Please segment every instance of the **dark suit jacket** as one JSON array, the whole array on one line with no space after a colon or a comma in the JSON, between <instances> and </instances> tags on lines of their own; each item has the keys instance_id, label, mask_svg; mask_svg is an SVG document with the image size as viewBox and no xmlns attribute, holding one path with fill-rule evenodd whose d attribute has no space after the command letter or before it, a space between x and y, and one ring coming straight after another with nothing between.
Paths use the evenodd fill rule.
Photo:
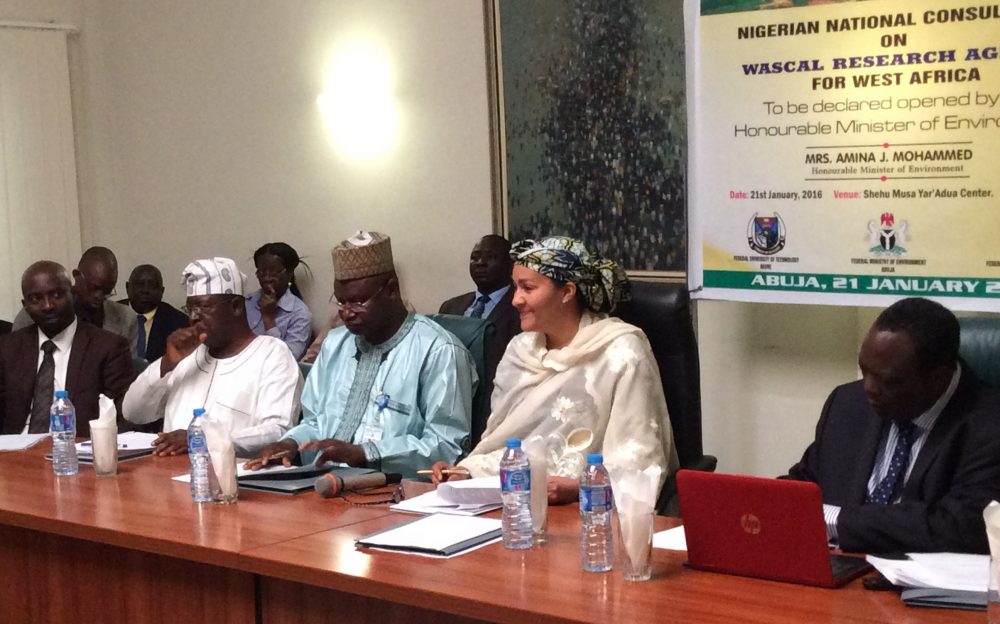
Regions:
<instances>
[{"instance_id":1,"label":"dark suit jacket","mask_svg":"<svg viewBox=\"0 0 1000 624\"><path fill-rule=\"evenodd\" d=\"M502 356L510 340L521 331L519 313L512 303L514 291L513 284L511 287L486 318L494 323L495 329L495 336L494 340L495 352L498 358ZM475 296L475 291L446 300L441 306L439 312L443 314L463 315L466 309L473 303Z\"/></svg>"},{"instance_id":2,"label":"dark suit jacket","mask_svg":"<svg viewBox=\"0 0 1000 624\"><path fill-rule=\"evenodd\" d=\"M120 403L134 376L132 360L127 341L122 337L100 329L88 323L78 322L67 367L66 388L76 409L77 435L89 438L89 421L98 417L98 395L102 393L115 400L119 407L119 430L131 429L121 416ZM30 414L38 363L38 328L32 325L0 338L0 434L21 433Z\"/></svg>"},{"instance_id":3,"label":"dark suit jacket","mask_svg":"<svg viewBox=\"0 0 1000 624\"><path fill-rule=\"evenodd\" d=\"M175 330L189 326L189 317L184 313L165 302L161 301L153 318L153 322L149 332L145 355L145 359L151 363L164 355L167 337Z\"/></svg>"},{"instance_id":4,"label":"dark suit jacket","mask_svg":"<svg viewBox=\"0 0 1000 624\"><path fill-rule=\"evenodd\" d=\"M788 471L791 478L815 482L821 487L824 503L841 506L837 527L841 547L848 551L875 552L920 552L939 551L988 553L982 510L993 498L1000 498L1000 392L983 385L966 366L953 396L941 414L917 457L898 503L885 506L864 504L867 486L884 429L890 426L870 409L860 381L838 387L828 398L816 430L816 437L799 462Z\"/></svg>"},{"instance_id":5,"label":"dark suit jacket","mask_svg":"<svg viewBox=\"0 0 1000 624\"><path fill-rule=\"evenodd\" d=\"M9 334L12 330L12 323L5 321L0 320L0 335L4 335Z\"/></svg>"}]
</instances>

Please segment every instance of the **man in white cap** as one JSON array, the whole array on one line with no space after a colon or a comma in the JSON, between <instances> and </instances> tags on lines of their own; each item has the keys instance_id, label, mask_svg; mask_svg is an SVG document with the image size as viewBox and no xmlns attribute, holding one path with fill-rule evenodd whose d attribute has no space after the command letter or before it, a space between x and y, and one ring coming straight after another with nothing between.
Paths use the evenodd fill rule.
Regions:
<instances>
[{"instance_id":1,"label":"man in white cap","mask_svg":"<svg viewBox=\"0 0 1000 624\"><path fill-rule=\"evenodd\" d=\"M344 325L330 332L308 377L302 397L303 420L278 443L267 446L247 465L253 469L265 465L280 451L286 464L302 449L305 461L333 461L412 476L442 457L457 459L469 442L471 399L478 381L470 352L451 334L424 316L408 313L402 301L388 237L377 232L359 232L333 249L335 296Z\"/></svg>"},{"instance_id":2,"label":"man in white cap","mask_svg":"<svg viewBox=\"0 0 1000 624\"><path fill-rule=\"evenodd\" d=\"M174 331L168 338L165 354L147 368L130 387L124 399L123 412L127 420L137 423L148 423L164 418L162 432L154 442L157 455L175 455L187 452L186 431L195 408L204 408L209 417L227 422L238 454L251 455L280 438L294 423L298 415L302 381L298 365L281 339L253 334L246 321L244 290L245 277L230 258L214 258L194 261L184 269L183 279L187 289L187 306L191 326Z\"/></svg>"}]
</instances>

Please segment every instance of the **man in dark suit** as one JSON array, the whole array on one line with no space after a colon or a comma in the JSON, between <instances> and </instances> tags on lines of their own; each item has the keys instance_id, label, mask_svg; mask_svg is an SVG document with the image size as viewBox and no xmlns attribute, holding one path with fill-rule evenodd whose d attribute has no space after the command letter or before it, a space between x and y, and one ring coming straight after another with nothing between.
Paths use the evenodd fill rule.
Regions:
<instances>
[{"instance_id":1,"label":"man in dark suit","mask_svg":"<svg viewBox=\"0 0 1000 624\"><path fill-rule=\"evenodd\" d=\"M514 289L511 281L512 265L510 255L511 243L501 236L495 235L486 235L474 247L470 256L469 272L478 289L447 300L441 306L439 312L443 314L451 314L477 318L485 318L493 322L496 330L494 344L497 357L502 356L511 338L520 332L520 320L518 311L512 304Z\"/></svg>"},{"instance_id":2,"label":"man in dark suit","mask_svg":"<svg viewBox=\"0 0 1000 624\"><path fill-rule=\"evenodd\" d=\"M49 426L48 414L55 389L66 389L76 408L77 430L79 436L89 437L89 421L98 417L98 395L103 394L120 403L134 376L128 342L122 337L77 320L69 277L64 267L54 262L40 261L30 266L22 276L22 303L33 324L0 338L0 433L7 434L48 432ZM119 425L125 426L119 408Z\"/></svg>"},{"instance_id":3,"label":"man in dark suit","mask_svg":"<svg viewBox=\"0 0 1000 624\"><path fill-rule=\"evenodd\" d=\"M161 272L154 265L144 264L135 267L126 283L128 298L120 302L130 306L136 313L138 327L135 354L151 363L164 355L167 337L174 331L189 326L188 316L162 300L164 289Z\"/></svg>"},{"instance_id":4,"label":"man in dark suit","mask_svg":"<svg viewBox=\"0 0 1000 624\"><path fill-rule=\"evenodd\" d=\"M988 549L982 512L991 499L1000 498L1000 392L984 386L958 358L959 326L953 314L941 305L925 299L903 299L882 312L865 338L858 357L863 380L840 386L829 396L816 429L816 439L789 473L791 478L816 482L822 490L828 533L844 550L873 552L936 551L987 553Z\"/></svg>"}]
</instances>

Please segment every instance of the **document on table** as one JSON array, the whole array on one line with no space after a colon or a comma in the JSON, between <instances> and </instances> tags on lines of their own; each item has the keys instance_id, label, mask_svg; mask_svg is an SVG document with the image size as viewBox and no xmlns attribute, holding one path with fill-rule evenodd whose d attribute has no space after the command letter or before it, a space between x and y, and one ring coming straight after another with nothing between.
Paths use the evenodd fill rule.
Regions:
<instances>
[{"instance_id":1,"label":"document on table","mask_svg":"<svg viewBox=\"0 0 1000 624\"><path fill-rule=\"evenodd\" d=\"M474 504L459 504L446 501L439 495L438 490L433 490L390 506L390 510L408 513L430 514L435 513L470 516L482 514L502 507L502 503Z\"/></svg>"},{"instance_id":2,"label":"document on table","mask_svg":"<svg viewBox=\"0 0 1000 624\"><path fill-rule=\"evenodd\" d=\"M49 433L38 433L36 434L22 434L0 435L0 452L5 451L18 451L25 450L36 444L45 438L49 437Z\"/></svg>"},{"instance_id":3,"label":"document on table","mask_svg":"<svg viewBox=\"0 0 1000 624\"><path fill-rule=\"evenodd\" d=\"M433 514L400 524L394 527L359 538L355 545L407 553L446 557L470 551L476 547L497 541L501 535L501 520L497 519L443 514Z\"/></svg>"},{"instance_id":4,"label":"document on table","mask_svg":"<svg viewBox=\"0 0 1000 624\"><path fill-rule=\"evenodd\" d=\"M683 525L655 533L653 539L653 547L670 550L687 551L686 538Z\"/></svg>"},{"instance_id":5,"label":"document on table","mask_svg":"<svg viewBox=\"0 0 1000 624\"><path fill-rule=\"evenodd\" d=\"M294 471L303 469L301 466L284 466L280 464L266 467L254 471L243 467L243 462L237 461L237 478L249 475L256 474L260 475L265 474ZM190 472L172 477L172 480L186 483L190 483Z\"/></svg>"},{"instance_id":6,"label":"document on table","mask_svg":"<svg viewBox=\"0 0 1000 624\"><path fill-rule=\"evenodd\" d=\"M444 482L438 486L437 491L441 499L451 504L464 505L484 505L488 504L497 505L502 504L501 487L499 476L477 478Z\"/></svg>"},{"instance_id":7,"label":"document on table","mask_svg":"<svg viewBox=\"0 0 1000 624\"><path fill-rule=\"evenodd\" d=\"M154 450L151 443L159 436L155 433L133 432L125 432L117 434L118 461L123 461L151 455ZM78 458L82 461L90 463L93 459L92 442L88 440L83 442L76 443Z\"/></svg>"},{"instance_id":8,"label":"document on table","mask_svg":"<svg viewBox=\"0 0 1000 624\"><path fill-rule=\"evenodd\" d=\"M881 558L870 554L865 558L888 580L898 586L907 587L945 589L949 590L985 592L989 578L989 555L981 555L946 553L908 553L909 560L902 560Z\"/></svg>"}]
</instances>

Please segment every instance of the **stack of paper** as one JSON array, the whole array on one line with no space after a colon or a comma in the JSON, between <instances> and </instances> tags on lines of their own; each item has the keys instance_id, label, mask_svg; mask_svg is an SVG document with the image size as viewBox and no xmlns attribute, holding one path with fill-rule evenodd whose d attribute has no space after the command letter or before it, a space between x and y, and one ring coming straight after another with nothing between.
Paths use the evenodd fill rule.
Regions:
<instances>
[{"instance_id":1,"label":"stack of paper","mask_svg":"<svg viewBox=\"0 0 1000 624\"><path fill-rule=\"evenodd\" d=\"M901 597L908 604L955 608L986 609L986 592L989 576L989 556L951 553L909 553L907 559L890 559L869 555L865 557L885 578L895 585L909 589L904 590Z\"/></svg>"},{"instance_id":2,"label":"stack of paper","mask_svg":"<svg viewBox=\"0 0 1000 624\"><path fill-rule=\"evenodd\" d=\"M0 451L17 451L24 450L36 444L45 438L49 437L49 433L39 433L35 434L20 434L0 435Z\"/></svg>"},{"instance_id":3,"label":"stack of paper","mask_svg":"<svg viewBox=\"0 0 1000 624\"><path fill-rule=\"evenodd\" d=\"M124 432L117 435L118 460L123 461L149 455L153 452L152 442L159 436L154 433L132 432ZM90 440L75 444L79 460L86 463L93 462L93 450Z\"/></svg>"},{"instance_id":4,"label":"stack of paper","mask_svg":"<svg viewBox=\"0 0 1000 624\"><path fill-rule=\"evenodd\" d=\"M477 515L500 508L502 503L499 477L486 477L442 483L435 490L393 505L389 509L402 512L428 514L439 513L469 516Z\"/></svg>"},{"instance_id":5,"label":"stack of paper","mask_svg":"<svg viewBox=\"0 0 1000 624\"><path fill-rule=\"evenodd\" d=\"M432 514L358 539L355 543L359 546L437 557L448 557L463 553L499 540L501 536L501 520L497 519L453 516L442 514Z\"/></svg>"}]
</instances>

